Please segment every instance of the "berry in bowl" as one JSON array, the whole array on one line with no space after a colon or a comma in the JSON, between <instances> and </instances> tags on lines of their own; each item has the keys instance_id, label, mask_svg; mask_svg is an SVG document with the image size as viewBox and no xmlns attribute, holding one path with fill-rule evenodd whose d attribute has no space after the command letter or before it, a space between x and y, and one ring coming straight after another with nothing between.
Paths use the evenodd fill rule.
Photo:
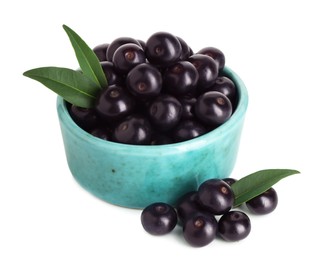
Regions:
<instances>
[{"instance_id":1,"label":"berry in bowl","mask_svg":"<svg viewBox=\"0 0 323 260\"><path fill-rule=\"evenodd\" d=\"M245 115L248 104L248 94L243 82L236 73L226 66L223 53L218 49L209 47L195 53L183 39L166 32L158 32L150 36L145 42L127 37L117 38L109 44L100 44L92 50L86 44L73 30L64 26L73 46L80 65L80 71L54 67L39 68L25 72L24 75L39 81L58 94L57 109L68 165L72 174L80 185L96 196L110 203L131 208L143 208L156 201L174 204L179 196L195 189L207 179L218 178L222 179L229 176L235 164Z\"/></svg>"}]
</instances>

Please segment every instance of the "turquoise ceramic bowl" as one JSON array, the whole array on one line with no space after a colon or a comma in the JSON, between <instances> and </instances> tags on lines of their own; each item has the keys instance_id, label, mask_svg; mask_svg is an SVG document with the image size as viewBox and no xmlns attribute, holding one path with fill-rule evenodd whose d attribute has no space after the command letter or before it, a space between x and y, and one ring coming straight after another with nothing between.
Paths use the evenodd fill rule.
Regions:
<instances>
[{"instance_id":1,"label":"turquoise ceramic bowl","mask_svg":"<svg viewBox=\"0 0 323 260\"><path fill-rule=\"evenodd\" d=\"M67 161L71 172L79 184L91 193L104 201L121 206L133 208L142 208L154 202L163 202L174 204L179 197L189 191L196 190L199 184L210 178L224 178L229 176L235 164L245 115L248 103L248 94L243 82L231 69L225 68L224 73L233 80L238 88L239 98L237 107L231 118L225 123L216 129L200 137L187 141L179 143L164 145L148 146L130 145L111 142L94 137L77 126L71 118L63 99L58 97L57 108Z\"/></svg>"}]
</instances>

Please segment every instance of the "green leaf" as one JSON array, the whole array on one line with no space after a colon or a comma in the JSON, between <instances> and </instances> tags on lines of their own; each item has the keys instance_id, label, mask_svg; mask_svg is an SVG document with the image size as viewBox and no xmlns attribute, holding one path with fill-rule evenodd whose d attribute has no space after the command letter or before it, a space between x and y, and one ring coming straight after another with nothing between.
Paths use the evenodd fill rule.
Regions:
<instances>
[{"instance_id":1,"label":"green leaf","mask_svg":"<svg viewBox=\"0 0 323 260\"><path fill-rule=\"evenodd\" d=\"M265 170L262 170L248 175L237 181L233 183L231 187L235 195L234 207L238 206L247 201L259 195L267 190L280 180L288 176L299 173L300 172L296 170L286 169L269 169Z\"/></svg>"},{"instance_id":2,"label":"green leaf","mask_svg":"<svg viewBox=\"0 0 323 260\"><path fill-rule=\"evenodd\" d=\"M80 67L84 74L94 81L96 84L102 88L107 85L107 80L100 63L96 55L93 51L84 41L79 35L75 33L72 29L65 25L63 27L67 34L70 40L75 52Z\"/></svg>"},{"instance_id":3,"label":"green leaf","mask_svg":"<svg viewBox=\"0 0 323 260\"><path fill-rule=\"evenodd\" d=\"M95 99L97 95L100 90L93 81L83 74L79 72L70 69L57 67L43 67L30 70L23 73L23 75L30 78L38 81L59 95L72 104L82 107L87 108L93 107Z\"/></svg>"}]
</instances>

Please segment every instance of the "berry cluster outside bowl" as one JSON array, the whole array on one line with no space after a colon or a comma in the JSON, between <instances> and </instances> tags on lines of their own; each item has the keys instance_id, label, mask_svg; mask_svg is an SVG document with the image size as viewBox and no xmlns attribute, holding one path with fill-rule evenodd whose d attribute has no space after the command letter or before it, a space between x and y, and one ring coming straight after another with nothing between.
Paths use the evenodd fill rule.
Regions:
<instances>
[{"instance_id":1,"label":"berry cluster outside bowl","mask_svg":"<svg viewBox=\"0 0 323 260\"><path fill-rule=\"evenodd\" d=\"M245 115L248 104L248 95L246 87L238 75L226 66L223 71L224 75L232 79L238 89L238 101L236 109L229 120L215 129L203 135L187 141L177 143L161 145L130 145L103 140L93 136L79 127L71 118L65 101L59 96L57 100L57 109L68 165L73 176L80 185L95 196L103 200L116 205L132 208L143 208L152 203L157 201L174 204L178 198L185 193L196 189L204 181L211 178L225 178L231 174L236 161Z\"/></svg>"}]
</instances>

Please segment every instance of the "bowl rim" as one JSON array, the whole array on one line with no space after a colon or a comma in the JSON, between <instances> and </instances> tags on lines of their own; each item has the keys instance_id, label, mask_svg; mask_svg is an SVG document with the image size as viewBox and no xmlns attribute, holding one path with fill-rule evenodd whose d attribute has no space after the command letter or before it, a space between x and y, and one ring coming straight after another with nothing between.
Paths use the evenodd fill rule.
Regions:
<instances>
[{"instance_id":1,"label":"bowl rim","mask_svg":"<svg viewBox=\"0 0 323 260\"><path fill-rule=\"evenodd\" d=\"M234 82L237 87L239 97L236 109L235 110L229 120L215 129L207 133L195 138L186 141L169 144L157 145L136 145L119 143L101 139L92 135L81 128L74 122L69 113L65 102L63 98L59 96L57 98L57 111L60 123L64 125L67 129L80 138L85 140L93 145L104 148L112 149L117 152L129 153L129 148L140 154L146 154L150 155L154 152L161 153L175 153L178 151L191 150L209 143L213 140L219 139L226 134L226 131L234 126L239 121L243 120L245 114L248 106L248 92L241 78L231 69L225 66L222 71L221 75L229 77Z\"/></svg>"}]
</instances>

